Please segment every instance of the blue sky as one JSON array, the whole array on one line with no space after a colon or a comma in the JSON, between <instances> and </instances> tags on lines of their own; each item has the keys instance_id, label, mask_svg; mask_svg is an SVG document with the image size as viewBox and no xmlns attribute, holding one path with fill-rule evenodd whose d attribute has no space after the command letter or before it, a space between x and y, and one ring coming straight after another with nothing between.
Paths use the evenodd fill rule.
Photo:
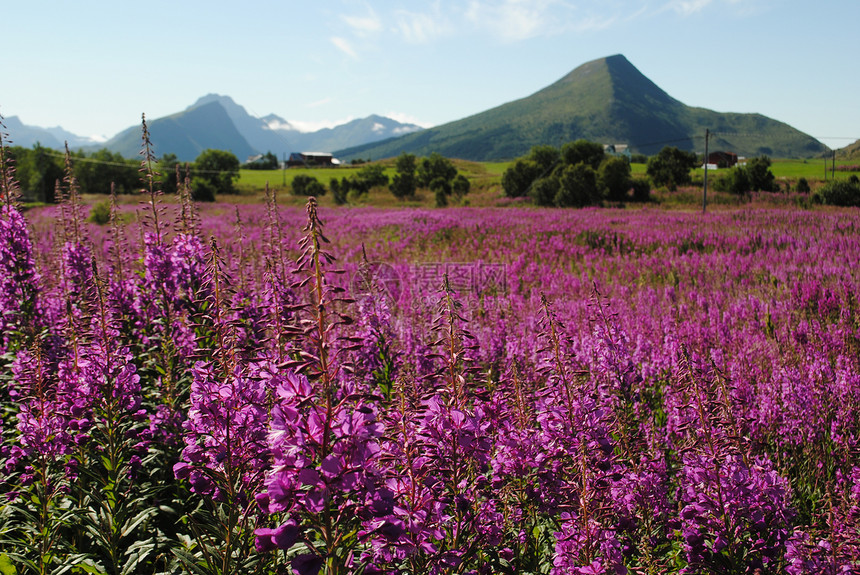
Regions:
<instances>
[{"instance_id":1,"label":"blue sky","mask_svg":"<svg viewBox=\"0 0 860 575\"><path fill-rule=\"evenodd\" d=\"M142 112L152 119L182 110L207 93L228 95L254 115L277 114L300 128L316 129L376 113L429 127L457 120L536 92L587 61L619 53L672 96L686 104L726 112L757 112L787 123L838 149L860 138L860 66L857 55L860 15L859 0L482 0L407 2L364 0L329 0L325 2L181 0L137 2L91 0L2 2L0 9L3 50L0 115L17 116L26 124L45 127L60 126L79 135L109 136L138 123Z\"/></svg>"}]
</instances>

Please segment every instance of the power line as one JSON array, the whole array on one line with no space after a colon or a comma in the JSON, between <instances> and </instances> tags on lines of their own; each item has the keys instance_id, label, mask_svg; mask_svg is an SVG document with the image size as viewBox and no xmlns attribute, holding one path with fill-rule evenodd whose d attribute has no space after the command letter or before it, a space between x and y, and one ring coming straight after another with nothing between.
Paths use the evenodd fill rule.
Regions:
<instances>
[{"instance_id":1,"label":"power line","mask_svg":"<svg viewBox=\"0 0 860 575\"><path fill-rule=\"evenodd\" d=\"M76 156L70 156L70 160L73 162L84 162L111 166L124 167L138 171L140 168L140 164L131 160L126 163L116 162ZM220 174L231 173L226 171L210 170L205 170L191 169L190 172L198 174ZM65 155L60 153L45 153L46 156L54 157L58 158L65 159ZM182 162L176 165L182 166Z\"/></svg>"}]
</instances>

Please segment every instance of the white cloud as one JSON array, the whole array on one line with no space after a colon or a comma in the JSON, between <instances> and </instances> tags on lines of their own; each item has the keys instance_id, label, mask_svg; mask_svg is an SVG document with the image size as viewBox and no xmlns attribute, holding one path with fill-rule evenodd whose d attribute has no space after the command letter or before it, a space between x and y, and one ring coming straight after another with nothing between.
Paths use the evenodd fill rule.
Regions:
<instances>
[{"instance_id":1,"label":"white cloud","mask_svg":"<svg viewBox=\"0 0 860 575\"><path fill-rule=\"evenodd\" d=\"M419 120L418 118L408 114L400 112L389 112L382 115L403 124L413 124L425 128L430 128L433 124Z\"/></svg>"},{"instance_id":2,"label":"white cloud","mask_svg":"<svg viewBox=\"0 0 860 575\"><path fill-rule=\"evenodd\" d=\"M712 2L712 0L673 0L666 5L667 8L671 9L684 16L688 16L700 12Z\"/></svg>"},{"instance_id":3,"label":"white cloud","mask_svg":"<svg viewBox=\"0 0 860 575\"><path fill-rule=\"evenodd\" d=\"M342 20L357 34L361 36L366 36L380 32L383 28L382 22L376 13L369 7L369 14L362 16L341 16Z\"/></svg>"},{"instance_id":4,"label":"white cloud","mask_svg":"<svg viewBox=\"0 0 860 575\"><path fill-rule=\"evenodd\" d=\"M515 0L487 1L473 0L466 11L466 17L476 25L490 28L496 34L509 41L523 40L539 34L547 26L546 11L549 4L545 1Z\"/></svg>"},{"instance_id":5,"label":"white cloud","mask_svg":"<svg viewBox=\"0 0 860 575\"><path fill-rule=\"evenodd\" d=\"M406 126L403 126L392 129L392 134L396 135L400 135L414 132L421 128L417 128Z\"/></svg>"},{"instance_id":6,"label":"white cloud","mask_svg":"<svg viewBox=\"0 0 860 575\"><path fill-rule=\"evenodd\" d=\"M612 25L617 19L615 15L606 13L619 13L617 9L612 8L613 3L601 3L599 12L585 12L572 3L562 0L472 0L464 14L475 26L486 28L504 41L521 41L541 35L562 33L566 31L586 32L605 29Z\"/></svg>"},{"instance_id":7,"label":"white cloud","mask_svg":"<svg viewBox=\"0 0 860 575\"><path fill-rule=\"evenodd\" d=\"M415 44L424 44L434 39L447 34L452 30L447 17L440 10L437 3L431 12L413 12L406 10L395 11L396 29L406 41Z\"/></svg>"},{"instance_id":8,"label":"white cloud","mask_svg":"<svg viewBox=\"0 0 860 575\"><path fill-rule=\"evenodd\" d=\"M373 123L375 124L371 128L373 132L378 132L382 131L386 128L383 124L379 123Z\"/></svg>"},{"instance_id":9,"label":"white cloud","mask_svg":"<svg viewBox=\"0 0 860 575\"><path fill-rule=\"evenodd\" d=\"M291 121L292 126L297 130L304 133L315 132L327 128L333 128L350 122L356 118L351 116L344 119L338 120L301 121Z\"/></svg>"},{"instance_id":10,"label":"white cloud","mask_svg":"<svg viewBox=\"0 0 860 575\"><path fill-rule=\"evenodd\" d=\"M306 107L310 108L314 108L326 105L334 101L334 97L328 97L306 104Z\"/></svg>"},{"instance_id":11,"label":"white cloud","mask_svg":"<svg viewBox=\"0 0 860 575\"><path fill-rule=\"evenodd\" d=\"M332 37L330 40L336 47L350 57L357 60L359 58L357 53L348 40L340 37Z\"/></svg>"},{"instance_id":12,"label":"white cloud","mask_svg":"<svg viewBox=\"0 0 860 575\"><path fill-rule=\"evenodd\" d=\"M291 131L297 129L289 122L282 122L278 120L272 120L266 123L266 127L271 130L282 130Z\"/></svg>"}]
</instances>

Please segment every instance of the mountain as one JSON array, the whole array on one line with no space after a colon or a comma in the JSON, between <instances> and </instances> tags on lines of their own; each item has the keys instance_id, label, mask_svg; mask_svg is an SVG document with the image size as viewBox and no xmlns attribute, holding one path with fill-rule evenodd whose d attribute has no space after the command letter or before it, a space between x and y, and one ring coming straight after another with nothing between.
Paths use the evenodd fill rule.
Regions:
<instances>
[{"instance_id":1,"label":"mountain","mask_svg":"<svg viewBox=\"0 0 860 575\"><path fill-rule=\"evenodd\" d=\"M704 130L709 129L714 134L709 142L712 150L726 149L745 156L767 155L775 157L810 157L824 152L825 146L813 138L785 124L758 114L725 113L687 106L669 95L641 73L623 55L615 55L583 64L553 84L529 96L463 119L391 140L335 151L338 157L345 160L358 157L382 158L396 156L403 152L421 155L437 152L444 156L479 161L510 159L524 155L535 145L547 144L556 146L581 138L609 144L628 144L634 152L654 154L667 144L693 151L703 151Z\"/></svg>"},{"instance_id":2,"label":"mountain","mask_svg":"<svg viewBox=\"0 0 860 575\"><path fill-rule=\"evenodd\" d=\"M147 122L156 154L174 153L180 161L192 161L206 148L230 150L243 162L252 155L271 152L281 159L293 152L310 151L330 152L336 149L389 139L395 135L421 130L419 126L403 124L387 118L373 116L313 132L301 132L281 117L271 114L260 118L253 116L227 96L209 93L181 112ZM126 130L105 143L105 147L126 157L135 157L140 151L140 128L136 126Z\"/></svg>"},{"instance_id":3,"label":"mountain","mask_svg":"<svg viewBox=\"0 0 860 575\"><path fill-rule=\"evenodd\" d=\"M69 147L74 149L97 144L95 139L76 135L60 127L44 128L23 124L17 116L12 116L4 120L12 145L31 148L37 143L45 147L60 150L64 149L65 143L68 142Z\"/></svg>"},{"instance_id":4,"label":"mountain","mask_svg":"<svg viewBox=\"0 0 860 575\"><path fill-rule=\"evenodd\" d=\"M260 153L271 152L281 159L293 152L311 151L330 152L334 150L389 139L396 136L421 130L420 126L398 122L389 118L373 115L334 127L303 133L281 117L273 114L258 118L250 114L228 96L209 94L200 98L185 110L165 117L146 120L155 153L159 157L166 153L175 154L180 161L192 161L206 148L232 151L242 163L249 157ZM77 136L60 128L41 128L25 125L15 116L4 119L13 144L31 148L37 141L45 147L62 150L66 141L72 149L82 148L89 151L105 148L129 158L138 158L141 145L141 126L136 124L104 142Z\"/></svg>"},{"instance_id":5,"label":"mountain","mask_svg":"<svg viewBox=\"0 0 860 575\"><path fill-rule=\"evenodd\" d=\"M839 150L837 150L836 154L837 158L844 160L851 160L860 159L860 140L858 140L853 143Z\"/></svg>"},{"instance_id":6,"label":"mountain","mask_svg":"<svg viewBox=\"0 0 860 575\"><path fill-rule=\"evenodd\" d=\"M175 154L180 161L193 161L204 149L214 149L232 151L242 162L249 156L254 154L255 150L239 132L224 107L219 102L208 102L176 114L146 121L155 155L159 157L166 153ZM141 147L141 126L134 126L121 132L106 142L103 146L128 158L138 157Z\"/></svg>"},{"instance_id":7,"label":"mountain","mask_svg":"<svg viewBox=\"0 0 860 575\"><path fill-rule=\"evenodd\" d=\"M229 97L216 94L208 94L197 101L188 110L214 102L220 104L225 110L238 131L259 154L269 151L282 158L292 152L309 151L331 152L335 149L355 146L379 141L420 130L419 126L412 124L404 124L391 119L375 115L351 121L333 128L326 128L311 132L301 132L283 118L273 114L258 118L249 114L244 107L237 104Z\"/></svg>"}]
</instances>

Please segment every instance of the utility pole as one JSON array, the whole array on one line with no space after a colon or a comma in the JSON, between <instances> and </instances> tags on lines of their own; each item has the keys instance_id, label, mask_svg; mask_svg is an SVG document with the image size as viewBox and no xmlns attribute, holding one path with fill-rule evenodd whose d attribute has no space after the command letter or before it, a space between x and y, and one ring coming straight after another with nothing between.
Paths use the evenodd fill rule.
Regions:
<instances>
[{"instance_id":1,"label":"utility pole","mask_svg":"<svg viewBox=\"0 0 860 575\"><path fill-rule=\"evenodd\" d=\"M709 149L708 142L709 144L709 129L706 129L705 140L704 165L704 177L703 200L703 214L706 213L707 201L708 179L708 171Z\"/></svg>"},{"instance_id":2,"label":"utility pole","mask_svg":"<svg viewBox=\"0 0 860 575\"><path fill-rule=\"evenodd\" d=\"M287 163L286 152L282 152L283 156L282 173L282 187L286 189L286 169Z\"/></svg>"},{"instance_id":3,"label":"utility pole","mask_svg":"<svg viewBox=\"0 0 860 575\"><path fill-rule=\"evenodd\" d=\"M835 179L835 168L836 156L836 152L835 148L832 152L832 162L831 179Z\"/></svg>"}]
</instances>

